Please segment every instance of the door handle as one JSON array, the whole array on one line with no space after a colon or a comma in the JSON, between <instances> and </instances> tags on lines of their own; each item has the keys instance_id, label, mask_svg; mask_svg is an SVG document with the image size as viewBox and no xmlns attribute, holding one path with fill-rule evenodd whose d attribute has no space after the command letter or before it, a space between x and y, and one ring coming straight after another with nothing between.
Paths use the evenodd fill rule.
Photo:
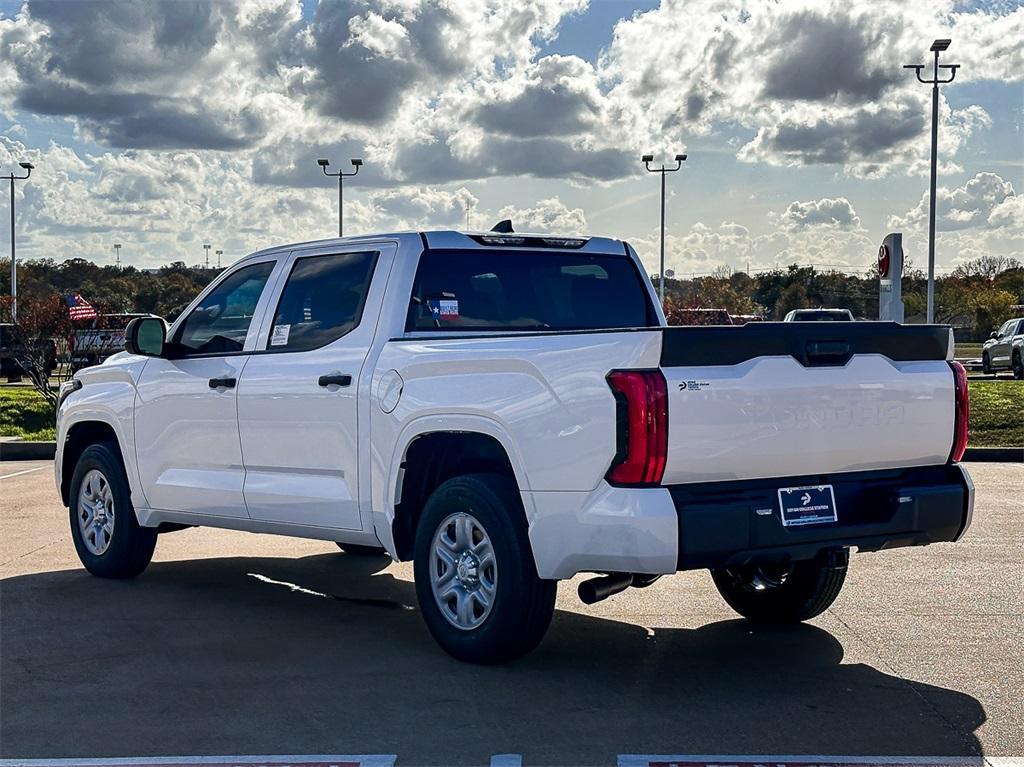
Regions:
<instances>
[{"instance_id":1,"label":"door handle","mask_svg":"<svg viewBox=\"0 0 1024 767\"><path fill-rule=\"evenodd\" d=\"M320 376L318 380L318 385L321 387L325 387L335 385L343 387L348 387L351 383L352 379L351 375L343 374L330 374Z\"/></svg>"},{"instance_id":2,"label":"door handle","mask_svg":"<svg viewBox=\"0 0 1024 767\"><path fill-rule=\"evenodd\" d=\"M230 377L223 378L213 378L209 379L209 386L211 389L226 388L234 388L236 385L236 378Z\"/></svg>"}]
</instances>

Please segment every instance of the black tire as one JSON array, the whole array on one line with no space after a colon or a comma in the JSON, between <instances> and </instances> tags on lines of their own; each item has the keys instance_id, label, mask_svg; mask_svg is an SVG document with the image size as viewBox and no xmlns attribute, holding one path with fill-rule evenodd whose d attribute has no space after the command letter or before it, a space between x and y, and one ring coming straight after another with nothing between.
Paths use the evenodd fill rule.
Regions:
<instances>
[{"instance_id":1,"label":"black tire","mask_svg":"<svg viewBox=\"0 0 1024 767\"><path fill-rule=\"evenodd\" d=\"M156 528L143 528L138 524L123 463L116 445L109 443L99 443L90 446L83 451L75 468L69 491L69 519L73 541L81 562L90 573L98 577L124 579L133 577L145 570L152 558L157 538ZM98 470L109 486L114 511L112 529L106 549L98 553L90 550L90 545L95 545L95 537L83 532L79 522L79 515L85 513L79 503L83 481L94 470Z\"/></svg>"},{"instance_id":2,"label":"black tire","mask_svg":"<svg viewBox=\"0 0 1024 767\"><path fill-rule=\"evenodd\" d=\"M1022 360L1021 352L1015 352L1012 359L1012 366L1013 378L1017 380L1024 380L1024 360Z\"/></svg>"},{"instance_id":3,"label":"black tire","mask_svg":"<svg viewBox=\"0 0 1024 767\"><path fill-rule=\"evenodd\" d=\"M849 555L847 551L836 555L831 563L822 558L795 562L789 565L773 566L748 565L740 568L712 570L713 580L724 600L738 613L749 620L764 623L796 623L810 619L824 612L836 599L845 581Z\"/></svg>"},{"instance_id":4,"label":"black tire","mask_svg":"<svg viewBox=\"0 0 1024 767\"><path fill-rule=\"evenodd\" d=\"M990 375L994 374L996 371L992 370L990 358L988 352L984 352L982 359L982 370L983 374Z\"/></svg>"},{"instance_id":5,"label":"black tire","mask_svg":"<svg viewBox=\"0 0 1024 767\"><path fill-rule=\"evenodd\" d=\"M383 547L366 545L344 543L340 542L336 542L337 547L346 554L357 556L371 557L378 556L383 556L387 553Z\"/></svg>"},{"instance_id":6,"label":"black tire","mask_svg":"<svg viewBox=\"0 0 1024 767\"><path fill-rule=\"evenodd\" d=\"M441 647L456 659L476 663L495 663L509 661L526 655L540 643L553 617L557 582L539 579L528 538L524 512L516 484L507 477L494 474L472 474L452 478L440 485L428 499L417 526L414 568L417 597L428 629ZM493 602L481 624L471 629L460 628L449 622L434 595L431 578L433 542L442 522L458 511L469 514L482 526L491 543L496 569Z\"/></svg>"}]
</instances>

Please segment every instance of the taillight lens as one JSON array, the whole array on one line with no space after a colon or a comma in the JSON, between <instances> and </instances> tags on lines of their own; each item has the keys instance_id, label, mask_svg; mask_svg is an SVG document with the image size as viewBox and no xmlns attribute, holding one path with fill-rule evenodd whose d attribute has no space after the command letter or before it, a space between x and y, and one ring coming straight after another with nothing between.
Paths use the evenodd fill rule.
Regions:
<instances>
[{"instance_id":1,"label":"taillight lens","mask_svg":"<svg viewBox=\"0 0 1024 767\"><path fill-rule=\"evenodd\" d=\"M666 466L668 437L667 390L665 379L660 370L635 370L631 371L612 371L607 380L616 396L619 450L606 478L610 483L618 485L656 485L660 483Z\"/></svg>"},{"instance_id":2,"label":"taillight lens","mask_svg":"<svg viewBox=\"0 0 1024 767\"><path fill-rule=\"evenodd\" d=\"M949 458L949 462L957 462L961 460L968 443L969 415L969 400L967 376L963 365L953 360L950 364L953 373L955 390L955 412L953 444Z\"/></svg>"}]
</instances>

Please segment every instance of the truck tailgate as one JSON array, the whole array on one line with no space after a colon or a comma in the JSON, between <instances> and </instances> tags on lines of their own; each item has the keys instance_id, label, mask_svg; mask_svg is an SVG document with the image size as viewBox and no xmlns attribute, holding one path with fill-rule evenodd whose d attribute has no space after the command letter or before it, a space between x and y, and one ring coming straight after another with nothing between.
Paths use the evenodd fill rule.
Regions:
<instances>
[{"instance_id":1,"label":"truck tailgate","mask_svg":"<svg viewBox=\"0 0 1024 767\"><path fill-rule=\"evenodd\" d=\"M903 326L892 323L763 323L734 327L677 327L664 330L661 365L667 383L669 424L667 464L662 484L810 475L941 464L947 460L953 441L955 411L953 374L949 364L952 332L944 326Z\"/></svg>"}]
</instances>

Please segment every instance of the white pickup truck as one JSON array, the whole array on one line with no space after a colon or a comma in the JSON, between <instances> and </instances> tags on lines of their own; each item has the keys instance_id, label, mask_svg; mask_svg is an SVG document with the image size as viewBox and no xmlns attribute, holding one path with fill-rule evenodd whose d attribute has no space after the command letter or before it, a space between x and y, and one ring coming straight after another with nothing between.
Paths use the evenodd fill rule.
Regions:
<instances>
[{"instance_id":1,"label":"white pickup truck","mask_svg":"<svg viewBox=\"0 0 1024 767\"><path fill-rule=\"evenodd\" d=\"M418 602L431 633L445 650L461 659L486 663L519 657L537 646L552 619L557 581L595 572L578 590L587 603L681 570L708 569L726 602L751 620L787 622L809 619L829 607L844 581L850 548L866 551L958 540L970 524L975 493L961 459L967 440L967 385L947 327L866 322L667 327L642 265L630 245L613 239L440 231L337 239L261 250L224 271L168 329L159 317L134 320L127 333L127 349L65 384L58 410L56 480L80 560L93 575L125 579L145 570L161 532L199 525L335 541L348 554L370 551L413 562Z\"/></svg>"}]
</instances>

